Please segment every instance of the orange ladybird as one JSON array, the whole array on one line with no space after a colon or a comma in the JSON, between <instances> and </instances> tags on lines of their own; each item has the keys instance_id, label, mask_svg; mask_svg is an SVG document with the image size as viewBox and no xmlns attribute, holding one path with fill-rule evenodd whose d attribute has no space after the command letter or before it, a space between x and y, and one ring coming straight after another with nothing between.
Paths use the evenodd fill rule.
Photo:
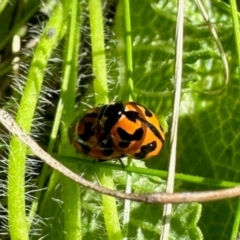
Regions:
<instances>
[{"instance_id":1,"label":"orange ladybird","mask_svg":"<svg viewBox=\"0 0 240 240\"><path fill-rule=\"evenodd\" d=\"M143 159L152 157L158 155L162 148L165 139L165 135L161 126L155 114L143 106L137 103L133 102L128 102L124 104L121 102L115 102L115 103L102 106L100 112L98 116L100 125L103 132L110 135L112 141L116 148L124 154L130 157L138 159Z\"/></svg>"},{"instance_id":2,"label":"orange ladybird","mask_svg":"<svg viewBox=\"0 0 240 240\"><path fill-rule=\"evenodd\" d=\"M121 158L125 156L120 149L116 148L107 132L102 131L102 129L99 123L99 119L98 119L100 108L96 107L91 109L85 114L81 117L77 118L73 123L69 129L69 137L70 141L74 146L78 152L93 159L102 161L109 160L116 158Z\"/></svg>"}]
</instances>

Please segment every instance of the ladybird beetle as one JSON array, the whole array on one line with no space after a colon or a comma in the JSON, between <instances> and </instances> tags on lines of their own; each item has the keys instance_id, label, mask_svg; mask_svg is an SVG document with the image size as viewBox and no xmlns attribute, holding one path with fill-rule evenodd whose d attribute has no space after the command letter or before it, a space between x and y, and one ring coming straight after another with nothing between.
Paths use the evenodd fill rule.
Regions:
<instances>
[{"instance_id":1,"label":"ladybird beetle","mask_svg":"<svg viewBox=\"0 0 240 240\"><path fill-rule=\"evenodd\" d=\"M99 123L103 129L103 131L110 134L113 144L121 151L128 156L133 158L142 159L151 157L157 155L161 150L165 139L165 135L161 126L156 116L149 110L143 106L137 103L133 102L128 102L124 104L121 102L116 102L112 104L103 105L99 114Z\"/></svg>"},{"instance_id":2,"label":"ladybird beetle","mask_svg":"<svg viewBox=\"0 0 240 240\"><path fill-rule=\"evenodd\" d=\"M112 159L117 158L121 158L125 156L120 149L116 148L113 143L107 132L103 132L98 119L100 108L96 107L91 109L85 114L81 117L76 119L73 123L69 129L69 137L70 141L74 146L78 152L96 160L103 161Z\"/></svg>"}]
</instances>

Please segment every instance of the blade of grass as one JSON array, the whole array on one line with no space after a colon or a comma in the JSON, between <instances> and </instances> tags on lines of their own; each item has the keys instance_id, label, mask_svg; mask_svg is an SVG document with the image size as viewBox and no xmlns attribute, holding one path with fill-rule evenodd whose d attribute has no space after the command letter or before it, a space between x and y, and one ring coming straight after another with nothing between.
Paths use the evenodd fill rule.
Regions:
<instances>
[{"instance_id":1,"label":"blade of grass","mask_svg":"<svg viewBox=\"0 0 240 240\"><path fill-rule=\"evenodd\" d=\"M176 50L175 75L174 79L175 79L174 101L172 122L171 131L171 136L170 140L171 150L169 162L169 166L167 182L166 192L171 194L174 190L175 168L176 164L176 160L177 138L178 126L179 110L181 95L182 73L182 68L183 46L183 34L184 12L184 0L178 0L178 8L177 21L175 38L176 44ZM172 204L164 204L163 218L162 223L163 221L163 228L160 237L161 240L165 240L169 239L170 227L170 222L172 210Z\"/></svg>"},{"instance_id":2,"label":"blade of grass","mask_svg":"<svg viewBox=\"0 0 240 240\"><path fill-rule=\"evenodd\" d=\"M16 118L18 123L28 134L30 131L37 103L39 96L47 63L52 51L56 46L58 42L58 35L56 34L50 37L46 34L50 28L54 28L56 33L59 32L62 26L63 18L64 14L61 2L58 3L48 23L45 28L42 36L36 49L29 71L26 84L20 104ZM29 239L28 232L28 228L26 215L25 196L25 172L26 146L20 141L16 137L12 137L10 144L8 179L8 206L9 226L11 238L13 240Z\"/></svg>"},{"instance_id":3,"label":"blade of grass","mask_svg":"<svg viewBox=\"0 0 240 240\"><path fill-rule=\"evenodd\" d=\"M96 104L108 103L108 90L107 81L105 52L103 22L101 0L89 0L90 27L91 31L92 58L93 60L93 69L95 77L94 82L95 95ZM107 232L109 240L114 239L112 240L122 239L121 229L119 224L117 208L116 204L116 200L112 197L102 195L102 199L104 219ZM113 189L114 185L112 176L113 174L111 170L106 170L100 169L98 175L100 181L105 187Z\"/></svg>"},{"instance_id":4,"label":"blade of grass","mask_svg":"<svg viewBox=\"0 0 240 240\"><path fill-rule=\"evenodd\" d=\"M239 185L239 182L233 182L214 179L204 177L196 176L189 175L180 173L175 173L175 179L184 182L202 185L210 187L227 188L235 187ZM166 178L167 176L167 172L162 170L152 169L148 168L144 168L133 166L127 166L123 169L121 166L114 163L107 162L105 163L101 163L101 167L132 173L145 174L143 175L153 176L161 178ZM81 165L93 166L91 161L72 157L61 156L52 154L55 157L61 162L73 162L77 163L77 162L81 161Z\"/></svg>"},{"instance_id":5,"label":"blade of grass","mask_svg":"<svg viewBox=\"0 0 240 240\"><path fill-rule=\"evenodd\" d=\"M133 69L132 45L131 28L131 23L130 4L129 0L125 0L123 1L124 9L125 31L124 37L125 36L126 52L126 64L127 70L126 72L127 74L125 82L123 79L123 84L121 84L121 89L120 93L122 94L120 96L122 100L125 95L126 100L132 101L133 99L133 81L132 77ZM123 229L124 239L127 239L128 233L128 227L130 219L130 213L131 201L129 200L125 200L124 202L123 223ZM129 171L127 174L126 183L126 187L125 192L127 193L131 193L132 191L132 175ZM128 159L128 166L131 166L132 162L132 159ZM123 95L124 92L124 96Z\"/></svg>"},{"instance_id":6,"label":"blade of grass","mask_svg":"<svg viewBox=\"0 0 240 240\"><path fill-rule=\"evenodd\" d=\"M93 62L93 69L95 77L94 80L95 100L96 104L105 104L109 102L108 97L108 90L107 81L106 66L105 51L104 40L103 23L102 10L101 1L97 0L89 0L89 9L90 21L91 39Z\"/></svg>"},{"instance_id":7,"label":"blade of grass","mask_svg":"<svg viewBox=\"0 0 240 240\"><path fill-rule=\"evenodd\" d=\"M71 123L75 116L75 111L74 107L75 103L75 93L77 78L78 49L79 37L78 21L77 17L81 14L78 10L78 0L72 0L71 15L71 20L69 26L69 31L67 35L68 37L66 43L64 60L63 65L63 77L60 100L59 101L58 107L56 112L61 116L62 112L61 131L61 142L59 148L59 153L61 154L69 155L73 154L73 148L65 148L69 144L68 135L68 127ZM64 224L65 240L81 239L81 198L80 189L79 185L67 177L63 176L62 179L63 190L62 194L63 200ZM65 165L70 169L76 172L78 171L78 164L67 163L69 164ZM58 120L60 124L60 117Z\"/></svg>"},{"instance_id":8,"label":"blade of grass","mask_svg":"<svg viewBox=\"0 0 240 240\"><path fill-rule=\"evenodd\" d=\"M125 25L124 27L125 31L123 35L125 36L126 52L125 57L126 55L126 69L127 67L126 76L126 80L124 79L122 84L121 85L120 98L132 101L133 99L133 81L132 77L133 69L132 44L131 29L131 23L130 4L129 0L125 0L123 1L124 13L124 17Z\"/></svg>"}]
</instances>

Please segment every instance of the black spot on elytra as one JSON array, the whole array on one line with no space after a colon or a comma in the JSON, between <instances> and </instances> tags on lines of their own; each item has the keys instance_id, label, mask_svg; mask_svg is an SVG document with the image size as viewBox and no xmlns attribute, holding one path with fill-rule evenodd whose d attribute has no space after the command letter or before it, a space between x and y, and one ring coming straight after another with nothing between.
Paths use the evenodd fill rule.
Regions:
<instances>
[{"instance_id":1,"label":"black spot on elytra","mask_svg":"<svg viewBox=\"0 0 240 240\"><path fill-rule=\"evenodd\" d=\"M79 134L79 137L82 141L87 142L92 135L93 137L93 132L92 127L93 129L93 123L89 122L85 122L84 125L84 132L83 134Z\"/></svg>"},{"instance_id":2,"label":"black spot on elytra","mask_svg":"<svg viewBox=\"0 0 240 240\"><path fill-rule=\"evenodd\" d=\"M98 144L101 148L107 149L111 149L113 145L113 142L111 138L109 138L109 134L108 136L106 133L102 135L100 139L99 137Z\"/></svg>"},{"instance_id":3,"label":"black spot on elytra","mask_svg":"<svg viewBox=\"0 0 240 240\"><path fill-rule=\"evenodd\" d=\"M132 140L133 141L137 141L141 140L144 133L143 129L142 128L138 128L133 134L130 134L123 129L118 127L117 132L121 140L118 145L120 148L124 148L128 147Z\"/></svg>"},{"instance_id":4,"label":"black spot on elytra","mask_svg":"<svg viewBox=\"0 0 240 240\"><path fill-rule=\"evenodd\" d=\"M104 130L108 132L109 132L119 119L123 113L124 109L124 105L120 102L115 102L117 103L106 105L105 104L102 108L98 118L101 119L103 115L106 119L104 123Z\"/></svg>"},{"instance_id":5,"label":"black spot on elytra","mask_svg":"<svg viewBox=\"0 0 240 240\"><path fill-rule=\"evenodd\" d=\"M144 114L148 117L152 117L153 116L152 112L148 110L148 109L144 107L145 111L145 113Z\"/></svg>"},{"instance_id":6,"label":"black spot on elytra","mask_svg":"<svg viewBox=\"0 0 240 240\"><path fill-rule=\"evenodd\" d=\"M121 140L118 144L118 147L123 148L123 149L128 147L129 146L131 142L126 141L128 142L121 142Z\"/></svg>"},{"instance_id":7,"label":"black spot on elytra","mask_svg":"<svg viewBox=\"0 0 240 240\"><path fill-rule=\"evenodd\" d=\"M119 127L117 130L117 132L119 135L120 139L124 140L125 141L137 141L141 140L144 133L143 129L142 128L138 128L133 134L129 134L128 132L123 129Z\"/></svg>"},{"instance_id":8,"label":"black spot on elytra","mask_svg":"<svg viewBox=\"0 0 240 240\"><path fill-rule=\"evenodd\" d=\"M83 154L88 155L88 154L91 150L91 148L87 145L85 145L80 143L81 149L82 147L82 152Z\"/></svg>"},{"instance_id":9,"label":"black spot on elytra","mask_svg":"<svg viewBox=\"0 0 240 240\"><path fill-rule=\"evenodd\" d=\"M134 153L134 157L138 158L136 159L141 159L145 158L148 154L156 149L157 145L156 141L154 141L146 145L142 146L141 145L140 152L135 154Z\"/></svg>"},{"instance_id":10,"label":"black spot on elytra","mask_svg":"<svg viewBox=\"0 0 240 240\"><path fill-rule=\"evenodd\" d=\"M164 140L162 136L155 126L148 122L147 120L140 117L138 119L142 122L146 124L147 126L155 135L161 142L164 142ZM162 128L160 125L160 129L162 130Z\"/></svg>"},{"instance_id":11,"label":"black spot on elytra","mask_svg":"<svg viewBox=\"0 0 240 240\"><path fill-rule=\"evenodd\" d=\"M148 127L155 135L161 142L164 142L164 140L162 136L158 130L157 130L155 126L149 123L147 123Z\"/></svg>"},{"instance_id":12,"label":"black spot on elytra","mask_svg":"<svg viewBox=\"0 0 240 240\"><path fill-rule=\"evenodd\" d=\"M139 113L134 111L127 111L125 112L124 113L124 114L128 120L133 121L131 122L136 122L136 121L139 117Z\"/></svg>"},{"instance_id":13,"label":"black spot on elytra","mask_svg":"<svg viewBox=\"0 0 240 240\"><path fill-rule=\"evenodd\" d=\"M102 152L103 156L109 157L115 152L111 149L106 149L102 150Z\"/></svg>"},{"instance_id":14,"label":"black spot on elytra","mask_svg":"<svg viewBox=\"0 0 240 240\"><path fill-rule=\"evenodd\" d=\"M129 103L132 104L134 107L134 105L142 107L144 110L144 115L148 117L152 117L153 115L153 113L145 107L142 105L138 103L132 102Z\"/></svg>"}]
</instances>

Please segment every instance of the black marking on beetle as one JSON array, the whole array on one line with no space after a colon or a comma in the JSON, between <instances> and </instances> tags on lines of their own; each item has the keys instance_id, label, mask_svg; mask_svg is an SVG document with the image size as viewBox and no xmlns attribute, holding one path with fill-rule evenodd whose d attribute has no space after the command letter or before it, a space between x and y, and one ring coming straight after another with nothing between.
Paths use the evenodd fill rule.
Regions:
<instances>
[{"instance_id":1,"label":"black marking on beetle","mask_svg":"<svg viewBox=\"0 0 240 240\"><path fill-rule=\"evenodd\" d=\"M102 152L103 156L109 157L115 152L111 149L103 149Z\"/></svg>"},{"instance_id":2,"label":"black marking on beetle","mask_svg":"<svg viewBox=\"0 0 240 240\"><path fill-rule=\"evenodd\" d=\"M138 117L139 120L147 125L147 126L155 135L161 142L164 142L164 140L162 136L159 132L156 127L147 121L147 120L140 117ZM162 130L161 126L159 125L161 129Z\"/></svg>"},{"instance_id":3,"label":"black marking on beetle","mask_svg":"<svg viewBox=\"0 0 240 240\"><path fill-rule=\"evenodd\" d=\"M88 153L91 152L92 149L87 145L86 145L79 143L79 145L80 145L82 149L82 153L86 155L90 154Z\"/></svg>"},{"instance_id":4,"label":"black marking on beetle","mask_svg":"<svg viewBox=\"0 0 240 240\"><path fill-rule=\"evenodd\" d=\"M128 132L123 129L119 127L117 130L118 135L119 133L120 139L122 139L124 141L137 141L141 140L144 133L143 129L141 128L136 129L134 133L133 134L129 134Z\"/></svg>"},{"instance_id":5,"label":"black marking on beetle","mask_svg":"<svg viewBox=\"0 0 240 240\"><path fill-rule=\"evenodd\" d=\"M120 148L124 148L123 149L128 147L131 143L132 142L126 141L128 142L124 141L120 141L118 144L119 149Z\"/></svg>"},{"instance_id":6,"label":"black marking on beetle","mask_svg":"<svg viewBox=\"0 0 240 240\"><path fill-rule=\"evenodd\" d=\"M101 119L105 119L103 128L104 128L105 131L109 132L116 123L120 118L124 111L124 105L120 102L115 102L117 103L107 105L103 105L99 114L98 115L98 119L101 120Z\"/></svg>"},{"instance_id":7,"label":"black marking on beetle","mask_svg":"<svg viewBox=\"0 0 240 240\"><path fill-rule=\"evenodd\" d=\"M126 117L127 119L133 122L137 122L136 121L139 117L139 113L134 111L124 111L124 113L123 113Z\"/></svg>"},{"instance_id":8,"label":"black marking on beetle","mask_svg":"<svg viewBox=\"0 0 240 240\"><path fill-rule=\"evenodd\" d=\"M134 111L124 111L123 113L126 117L128 119L133 122L136 122L136 120L139 120L147 125L147 126L155 135L161 142L164 142L164 140L162 136L159 132L155 126L150 123L145 119L139 116L139 113ZM146 108L142 106L145 110L145 112L146 116L151 117L153 116L152 112L147 109ZM163 131L161 125L159 125L161 130Z\"/></svg>"},{"instance_id":9,"label":"black marking on beetle","mask_svg":"<svg viewBox=\"0 0 240 240\"><path fill-rule=\"evenodd\" d=\"M98 114L97 115L98 120L102 119L103 116L107 106L109 105L102 105L99 110Z\"/></svg>"},{"instance_id":10,"label":"black marking on beetle","mask_svg":"<svg viewBox=\"0 0 240 240\"><path fill-rule=\"evenodd\" d=\"M112 149L113 143L112 139L108 137L108 134L107 137L103 135L102 134L101 138L99 138L98 142L98 146L102 147L100 148L108 149Z\"/></svg>"},{"instance_id":11,"label":"black marking on beetle","mask_svg":"<svg viewBox=\"0 0 240 240\"><path fill-rule=\"evenodd\" d=\"M89 138L93 136L94 132L93 129L92 131L94 125L92 124L94 123L89 122L85 122L84 125L84 132L85 133L81 134L78 135L81 140L86 142L87 140L88 142Z\"/></svg>"},{"instance_id":12,"label":"black marking on beetle","mask_svg":"<svg viewBox=\"0 0 240 240\"><path fill-rule=\"evenodd\" d=\"M119 147L122 148L126 148L130 145L132 141L139 141L141 140L144 133L143 129L142 128L138 128L133 134L129 134L128 132L121 128L119 128L117 129L117 133L118 133L121 140L118 144Z\"/></svg>"},{"instance_id":13,"label":"black marking on beetle","mask_svg":"<svg viewBox=\"0 0 240 240\"><path fill-rule=\"evenodd\" d=\"M134 154L134 158L135 157L139 159L142 159L146 157L149 153L153 151L157 148L157 144L156 141L151 141L153 142L146 144L148 145L141 146L140 151L139 153Z\"/></svg>"},{"instance_id":14,"label":"black marking on beetle","mask_svg":"<svg viewBox=\"0 0 240 240\"><path fill-rule=\"evenodd\" d=\"M138 103L134 102L129 102L129 104L133 106L137 111L140 110L140 111L142 110L138 108L139 106L143 108L144 110L144 114L148 117L152 117L153 115L153 113L145 107L142 105Z\"/></svg>"},{"instance_id":15,"label":"black marking on beetle","mask_svg":"<svg viewBox=\"0 0 240 240\"><path fill-rule=\"evenodd\" d=\"M153 115L153 113L151 111L144 107L145 111L144 114L148 117L152 117Z\"/></svg>"}]
</instances>

